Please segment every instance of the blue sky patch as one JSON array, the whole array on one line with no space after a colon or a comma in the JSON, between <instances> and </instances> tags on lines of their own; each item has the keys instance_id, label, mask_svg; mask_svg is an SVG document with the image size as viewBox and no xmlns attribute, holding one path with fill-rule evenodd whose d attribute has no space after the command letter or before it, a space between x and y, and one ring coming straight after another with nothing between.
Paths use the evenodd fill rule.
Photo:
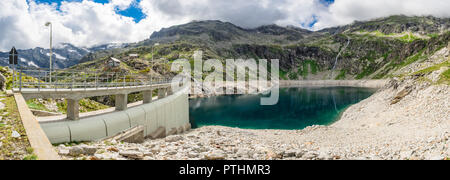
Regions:
<instances>
[{"instance_id":1,"label":"blue sky patch","mask_svg":"<svg viewBox=\"0 0 450 180\"><path fill-rule=\"evenodd\" d=\"M312 21L304 23L300 23L302 27L308 28L312 28L318 21L317 16L315 15L312 16Z\"/></svg>"},{"instance_id":2,"label":"blue sky patch","mask_svg":"<svg viewBox=\"0 0 450 180\"><path fill-rule=\"evenodd\" d=\"M146 18L146 16L142 11L142 10L139 6L139 4L140 0L135 0L128 9L122 11L118 9L116 9L116 13L121 15L124 16L133 18L136 23L140 22L141 20Z\"/></svg>"},{"instance_id":3,"label":"blue sky patch","mask_svg":"<svg viewBox=\"0 0 450 180\"><path fill-rule=\"evenodd\" d=\"M321 3L326 5L327 6L332 5L330 4L334 3L335 0L320 0Z\"/></svg>"},{"instance_id":4,"label":"blue sky patch","mask_svg":"<svg viewBox=\"0 0 450 180\"><path fill-rule=\"evenodd\" d=\"M136 23L140 22L140 21L146 17L146 15L144 14L139 6L139 2L142 0L135 0L128 9L122 10L116 9L116 13L120 15L133 18ZM42 3L51 4L56 3L57 5L57 10L61 10L59 8L61 4L61 2L80 2L83 0L33 0L37 3ZM97 3L106 4L110 2L110 0L92 0ZM31 0L27 0L28 2Z\"/></svg>"},{"instance_id":5,"label":"blue sky patch","mask_svg":"<svg viewBox=\"0 0 450 180\"><path fill-rule=\"evenodd\" d=\"M301 25L302 27L311 28L318 22L318 19L316 15L312 15L312 19L314 19L310 22L306 23L301 23ZM320 4L321 3L328 7L329 6L334 3L335 0L320 0Z\"/></svg>"},{"instance_id":6,"label":"blue sky patch","mask_svg":"<svg viewBox=\"0 0 450 180\"><path fill-rule=\"evenodd\" d=\"M136 22L137 23L146 18L146 16L142 11L142 10L139 6L139 2L142 0L135 0L128 9L122 10L116 8L115 12L120 15L133 18L134 22ZM45 3L49 4L56 3L57 5L57 10L61 10L59 8L61 4L61 2L80 2L83 0L34 0L35 2L40 3ZM300 24L304 27L308 27L310 28L312 27L317 23L317 19L316 15L313 15L313 20L312 22L304 23ZM336 0L320 0L318 1L326 6L330 6ZM106 4L110 2L110 0L91 0L97 3ZM31 0L27 0L28 2Z\"/></svg>"}]
</instances>

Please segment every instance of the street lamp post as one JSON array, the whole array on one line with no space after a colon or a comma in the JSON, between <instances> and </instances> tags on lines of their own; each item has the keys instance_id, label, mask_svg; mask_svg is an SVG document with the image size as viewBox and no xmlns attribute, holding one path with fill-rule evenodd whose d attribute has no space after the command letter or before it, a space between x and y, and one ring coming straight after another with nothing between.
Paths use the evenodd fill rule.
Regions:
<instances>
[{"instance_id":1,"label":"street lamp post","mask_svg":"<svg viewBox=\"0 0 450 180\"><path fill-rule=\"evenodd\" d=\"M49 77L50 75L49 81L51 85L52 82L52 55L53 57L52 48L52 24L51 22L47 22L45 25L45 26L50 27L50 51L49 66Z\"/></svg>"}]
</instances>

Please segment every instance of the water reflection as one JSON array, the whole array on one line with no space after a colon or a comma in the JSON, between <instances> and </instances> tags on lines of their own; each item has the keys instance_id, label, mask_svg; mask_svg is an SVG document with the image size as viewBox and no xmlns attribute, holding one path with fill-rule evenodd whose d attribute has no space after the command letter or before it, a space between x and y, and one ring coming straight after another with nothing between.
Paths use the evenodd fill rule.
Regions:
<instances>
[{"instance_id":1,"label":"water reflection","mask_svg":"<svg viewBox=\"0 0 450 180\"><path fill-rule=\"evenodd\" d=\"M368 97L375 92L375 90L366 88L336 87L327 87L325 88L284 88L280 89L280 98L278 104L271 106L260 106L260 95L238 95L222 96L207 98L202 98L190 100L190 118L194 127L209 125L219 125L244 128L257 129L302 129L311 125L326 125L335 121L343 110L350 105L358 102Z\"/></svg>"}]
</instances>

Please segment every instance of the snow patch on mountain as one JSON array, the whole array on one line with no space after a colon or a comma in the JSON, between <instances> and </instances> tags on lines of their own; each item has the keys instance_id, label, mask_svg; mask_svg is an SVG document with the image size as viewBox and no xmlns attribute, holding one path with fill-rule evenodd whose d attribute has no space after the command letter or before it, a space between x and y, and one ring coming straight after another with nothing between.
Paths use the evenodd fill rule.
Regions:
<instances>
[{"instance_id":1,"label":"snow patch on mountain","mask_svg":"<svg viewBox=\"0 0 450 180\"><path fill-rule=\"evenodd\" d=\"M71 44L67 43L63 43L53 46L53 56L55 59L54 63L55 67L60 68L66 68L80 63L82 58L90 53L94 53L98 51L108 50L112 49L121 48L125 47L128 44L115 43L99 45L91 47L77 47ZM37 67L46 68L49 66L49 62L50 50L38 47L37 48L22 50L18 50L19 54L19 58L24 58L20 60L22 66ZM9 64L8 56L9 56L8 52L0 52L0 66L8 66Z\"/></svg>"}]
</instances>

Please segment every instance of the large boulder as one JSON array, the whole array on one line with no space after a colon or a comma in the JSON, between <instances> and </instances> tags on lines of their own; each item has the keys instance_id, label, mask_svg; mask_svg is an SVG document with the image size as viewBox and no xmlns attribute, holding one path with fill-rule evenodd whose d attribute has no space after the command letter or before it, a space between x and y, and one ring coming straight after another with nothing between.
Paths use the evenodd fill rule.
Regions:
<instances>
[{"instance_id":1,"label":"large boulder","mask_svg":"<svg viewBox=\"0 0 450 180\"><path fill-rule=\"evenodd\" d=\"M136 160L142 160L144 158L144 154L142 152L134 151L123 151L119 152L120 155L126 158Z\"/></svg>"}]
</instances>

